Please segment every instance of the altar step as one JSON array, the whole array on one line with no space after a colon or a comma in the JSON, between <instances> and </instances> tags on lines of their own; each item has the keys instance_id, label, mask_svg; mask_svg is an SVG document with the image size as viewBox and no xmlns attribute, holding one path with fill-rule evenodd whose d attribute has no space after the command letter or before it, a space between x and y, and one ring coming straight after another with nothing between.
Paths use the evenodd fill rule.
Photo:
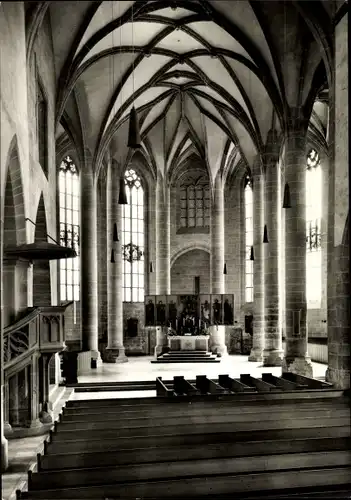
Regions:
<instances>
[{"instance_id":1,"label":"altar step","mask_svg":"<svg viewBox=\"0 0 351 500\"><path fill-rule=\"evenodd\" d=\"M151 363L219 363L221 359L217 355L210 352L204 351L170 351L159 356L158 356L156 360L152 360Z\"/></svg>"}]
</instances>

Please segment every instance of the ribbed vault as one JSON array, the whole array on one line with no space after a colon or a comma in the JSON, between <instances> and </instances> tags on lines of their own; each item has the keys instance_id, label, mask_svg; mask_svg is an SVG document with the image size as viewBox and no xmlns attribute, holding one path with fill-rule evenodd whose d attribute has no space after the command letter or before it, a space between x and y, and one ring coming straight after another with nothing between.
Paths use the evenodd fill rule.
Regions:
<instances>
[{"instance_id":1,"label":"ribbed vault","mask_svg":"<svg viewBox=\"0 0 351 500\"><path fill-rule=\"evenodd\" d=\"M166 176L171 174L178 164L195 154L205 163L212 181L219 171L228 173L239 160L250 166L255 155L262 152L268 131L273 123L279 132L283 130L289 117L289 106L306 105L306 111L315 98L311 93L311 87L325 82L314 81L317 68L326 63L322 48L301 15L300 2L251 2L247 0L215 1L157 1L51 2L49 7L58 84L56 121L58 128L63 116L78 129L80 124L82 138L99 164L107 147L111 145L114 157L123 166L129 158L127 145L128 115L132 105L136 107L141 126L144 153L156 170ZM325 78L326 70L318 73L320 80ZM77 120L75 107L80 111Z\"/></svg>"}]
</instances>

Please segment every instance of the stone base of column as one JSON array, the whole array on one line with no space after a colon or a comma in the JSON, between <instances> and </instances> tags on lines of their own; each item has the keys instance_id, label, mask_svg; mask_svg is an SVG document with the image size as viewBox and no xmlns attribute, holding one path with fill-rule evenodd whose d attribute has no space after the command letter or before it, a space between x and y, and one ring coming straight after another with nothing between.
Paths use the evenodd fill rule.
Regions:
<instances>
[{"instance_id":1,"label":"stone base of column","mask_svg":"<svg viewBox=\"0 0 351 500\"><path fill-rule=\"evenodd\" d=\"M262 349L254 348L252 348L250 352L250 354L248 358L248 361L253 362L262 362L263 360Z\"/></svg>"},{"instance_id":2,"label":"stone base of column","mask_svg":"<svg viewBox=\"0 0 351 500\"><path fill-rule=\"evenodd\" d=\"M13 429L9 422L5 421L3 424L3 432L5 436L5 437L10 436L13 434Z\"/></svg>"},{"instance_id":3,"label":"stone base of column","mask_svg":"<svg viewBox=\"0 0 351 500\"><path fill-rule=\"evenodd\" d=\"M278 350L263 350L263 366L268 367L282 366L283 362L284 355L284 351L280 350L276 349Z\"/></svg>"},{"instance_id":4,"label":"stone base of column","mask_svg":"<svg viewBox=\"0 0 351 500\"><path fill-rule=\"evenodd\" d=\"M342 390L350 389L350 370L335 369L330 367L327 368L325 377L327 382L331 383L337 389L344 389Z\"/></svg>"},{"instance_id":5,"label":"stone base of column","mask_svg":"<svg viewBox=\"0 0 351 500\"><path fill-rule=\"evenodd\" d=\"M78 365L77 367L78 375L84 373L89 372L93 369L97 368L102 365L102 361L101 356L99 351L95 351L89 350L91 351L86 351L78 353ZM95 367L96 368L92 368L92 363Z\"/></svg>"},{"instance_id":6,"label":"stone base of column","mask_svg":"<svg viewBox=\"0 0 351 500\"><path fill-rule=\"evenodd\" d=\"M167 335L168 329L167 327L156 326L156 344L154 352L155 357L157 357L162 354L167 350L168 344L168 339Z\"/></svg>"},{"instance_id":7,"label":"stone base of column","mask_svg":"<svg viewBox=\"0 0 351 500\"><path fill-rule=\"evenodd\" d=\"M54 421L54 416L52 408L52 404L50 401L49 403L45 403L39 414L39 418L42 423L44 424L53 423Z\"/></svg>"},{"instance_id":8,"label":"stone base of column","mask_svg":"<svg viewBox=\"0 0 351 500\"><path fill-rule=\"evenodd\" d=\"M282 373L290 372L311 378L313 378L313 372L311 360L309 357L297 357L289 359L284 358L282 364Z\"/></svg>"},{"instance_id":9,"label":"stone base of column","mask_svg":"<svg viewBox=\"0 0 351 500\"><path fill-rule=\"evenodd\" d=\"M225 342L225 326L221 325L216 326L209 326L210 338L210 349L212 353L221 355L221 357L228 355L228 351Z\"/></svg>"},{"instance_id":10,"label":"stone base of column","mask_svg":"<svg viewBox=\"0 0 351 500\"><path fill-rule=\"evenodd\" d=\"M28 429L38 429L42 427L43 425L39 418L36 418L28 422L27 423L25 427Z\"/></svg>"},{"instance_id":11,"label":"stone base of column","mask_svg":"<svg viewBox=\"0 0 351 500\"><path fill-rule=\"evenodd\" d=\"M1 438L1 461L0 459L1 472L5 472L8 468L9 464L8 455L8 442L6 438L2 435Z\"/></svg>"},{"instance_id":12,"label":"stone base of column","mask_svg":"<svg viewBox=\"0 0 351 500\"><path fill-rule=\"evenodd\" d=\"M106 357L106 362L109 363L124 363L129 361L126 355L125 354L125 348L123 347L116 348L116 347L111 348L107 347L105 351Z\"/></svg>"}]
</instances>

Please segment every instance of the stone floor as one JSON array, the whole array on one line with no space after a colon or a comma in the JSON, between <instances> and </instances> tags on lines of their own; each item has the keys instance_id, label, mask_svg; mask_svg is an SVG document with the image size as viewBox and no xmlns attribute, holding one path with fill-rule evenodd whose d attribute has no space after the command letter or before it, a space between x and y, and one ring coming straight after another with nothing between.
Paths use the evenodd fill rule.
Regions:
<instances>
[{"instance_id":1,"label":"stone floor","mask_svg":"<svg viewBox=\"0 0 351 500\"><path fill-rule=\"evenodd\" d=\"M210 378L217 378L219 374L227 374L236 378L245 373L260 378L263 372L271 373L277 376L281 376L281 367L269 368L263 367L261 363L248 362L247 356L231 355L222 359L220 363L213 364L199 363L193 364L189 363L169 364L150 364L152 356L130 358L128 363L118 364L104 364L95 370L78 377L78 382L144 381L155 380L156 376L161 376L164 380L171 379L177 375L182 375L186 378L193 379L198 375L206 375ZM9 440L9 470L2 475L2 500L16 500L15 489L26 490L26 486L28 469L36 470L36 455L43 452L43 443L47 435ZM86 399L136 397L151 397L156 396L156 391L142 391L96 392L76 393L71 389L66 389L65 393L53 412L56 420L62 407L68 399ZM324 380L327 365L312 362L314 378Z\"/></svg>"},{"instance_id":2,"label":"stone floor","mask_svg":"<svg viewBox=\"0 0 351 500\"><path fill-rule=\"evenodd\" d=\"M243 355L230 355L223 358L220 363L193 363L153 364L149 362L154 358L151 356L144 356L129 358L129 363L113 364L106 363L94 370L90 370L88 374L83 374L77 378L79 382L144 381L155 380L156 376L161 376L165 380L174 378L172 376L182 375L186 378L195 378L196 375L206 375L209 377L217 378L219 374L226 374L236 378L245 373L260 377L263 372L271 373L277 376L281 375L281 367L263 367L262 363L256 362L248 362L248 357ZM312 362L314 378L324 380L327 366L323 364Z\"/></svg>"}]
</instances>

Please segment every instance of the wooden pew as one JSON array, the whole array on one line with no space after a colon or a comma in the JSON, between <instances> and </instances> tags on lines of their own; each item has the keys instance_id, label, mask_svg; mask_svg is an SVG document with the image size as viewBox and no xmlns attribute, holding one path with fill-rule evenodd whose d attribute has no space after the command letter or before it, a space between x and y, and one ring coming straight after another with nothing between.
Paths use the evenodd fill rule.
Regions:
<instances>
[{"instance_id":1,"label":"wooden pew","mask_svg":"<svg viewBox=\"0 0 351 500\"><path fill-rule=\"evenodd\" d=\"M256 392L256 388L247 385L226 375L219 375L218 380L219 384L223 387L233 392Z\"/></svg>"},{"instance_id":2,"label":"wooden pew","mask_svg":"<svg viewBox=\"0 0 351 500\"><path fill-rule=\"evenodd\" d=\"M349 410L349 406L331 405L322 406L307 402L298 406L292 405L250 405L239 405L231 403L215 405L212 403L204 405L191 404L187 403L186 405L181 403L177 406L171 405L166 412L166 407L163 407L162 418L172 419L178 417L184 417L185 413L194 416L202 416L216 414L231 416L234 420L237 415L247 415L259 413L263 418L268 414L275 414L278 420L281 414L288 413L290 415L299 413L303 414L307 411L317 412L321 411L324 412L329 409L338 410L344 409ZM68 413L65 411L59 415L60 423L65 424L79 422L104 422L109 426L109 422L126 421L145 418L156 419L160 419L160 412L154 409L138 411L120 411L109 409L111 411L98 413ZM251 388L252 392L256 389Z\"/></svg>"},{"instance_id":3,"label":"wooden pew","mask_svg":"<svg viewBox=\"0 0 351 500\"><path fill-rule=\"evenodd\" d=\"M121 489L123 492L123 498L161 498L185 498L191 490L200 498L205 496L210 491L216 492L216 499L221 495L238 495L256 492L260 495L264 492L271 492L275 490L283 490L287 484L292 485L296 488L319 487L325 486L327 476L328 478L328 489L332 488L333 485L350 484L351 467L347 466L334 467L331 475L330 468L316 468L303 470L282 470L232 474L224 474L216 476L200 477L171 479L167 481L140 481L132 483L102 484L95 486L88 486L76 488L67 488L44 490L36 490L18 493L18 500L30 499L34 500L53 499L67 500L80 499L92 499L121 498Z\"/></svg>"},{"instance_id":4,"label":"wooden pew","mask_svg":"<svg viewBox=\"0 0 351 500\"><path fill-rule=\"evenodd\" d=\"M256 387L258 391L266 392L281 392L281 388L269 383L251 376L250 374L241 374L240 377L240 381L245 384L254 387Z\"/></svg>"},{"instance_id":5,"label":"wooden pew","mask_svg":"<svg viewBox=\"0 0 351 500\"><path fill-rule=\"evenodd\" d=\"M314 427L303 427L290 429L280 428L261 430L238 431L232 428L228 431L219 430L206 433L176 434L163 435L161 440L158 433L148 435L150 436L139 437L137 443L140 448L156 447L160 448L177 446L183 444L191 445L196 444L206 445L217 443L240 442L254 440L305 439L315 437L331 437L335 438L342 437L346 438L350 436L349 422L347 425L332 426L326 425L317 425ZM136 441L134 437L125 438L113 436L106 439L92 436L89 440L82 438L73 436L70 441L62 441L53 439L54 433L52 432L49 440L44 441L44 454L72 453L78 453L115 450L116 449L134 449Z\"/></svg>"},{"instance_id":6,"label":"wooden pew","mask_svg":"<svg viewBox=\"0 0 351 500\"><path fill-rule=\"evenodd\" d=\"M234 425L236 431L272 430L278 427L295 429L301 427L332 426L349 425L350 419L349 413L333 416L333 411L330 415L316 418L316 415L290 417L282 418L277 422L275 417L272 421L251 417L250 421L246 416L243 421L234 421L220 415L211 418L211 420L198 417L191 418L187 417L180 422L179 418L171 425L163 422L161 425L135 425L126 423L123 428L119 422L117 425L100 428L96 428L92 423L90 428L80 429L76 427L68 430L63 429L58 432L53 432L52 437L52 441L69 441L73 439L110 439L117 435L122 438L132 437L137 438L144 437L153 434L163 435L172 434L180 435L185 434L199 433L206 434L210 430L214 432L228 432L232 431Z\"/></svg>"},{"instance_id":7,"label":"wooden pew","mask_svg":"<svg viewBox=\"0 0 351 500\"><path fill-rule=\"evenodd\" d=\"M184 376L174 376L173 379L173 389L177 396L178 395L194 395L198 394L198 390L191 383L184 379Z\"/></svg>"},{"instance_id":8,"label":"wooden pew","mask_svg":"<svg viewBox=\"0 0 351 500\"><path fill-rule=\"evenodd\" d=\"M191 407L186 414L182 413L170 414L167 417L167 424L169 428L175 425L181 426L186 425L190 422L197 425L202 424L231 423L234 425L244 422L252 422L253 424L258 421L280 421L293 418L303 418L315 416L315 408L312 407L304 409L297 408L281 409L279 407L263 414L259 412L252 411L248 412L240 411L235 407L219 412L217 408L208 408L207 411L199 412L193 412ZM73 420L66 420L62 416L60 422L54 424L55 430L59 427L60 431L65 431L72 430L76 431L106 429L106 428L120 430L125 428L132 429L137 429L141 427L147 427L149 428L163 426L165 419L164 415L140 416L136 414L126 419L123 413L118 418L112 419L107 419ZM325 409L320 408L318 412L319 418L327 418L331 416L347 417L351 414L349 409L340 409L337 414L334 408Z\"/></svg>"},{"instance_id":9,"label":"wooden pew","mask_svg":"<svg viewBox=\"0 0 351 500\"><path fill-rule=\"evenodd\" d=\"M274 376L272 373L263 373L262 376L262 380L272 385L274 385L281 388L282 390L291 391L304 389L308 389L308 388L307 384L301 384L279 377Z\"/></svg>"},{"instance_id":10,"label":"wooden pew","mask_svg":"<svg viewBox=\"0 0 351 500\"><path fill-rule=\"evenodd\" d=\"M351 438L314 437L305 439L281 439L256 441L196 444L176 444L172 447L155 447L128 449L121 449L116 447L107 451L102 451L75 453L37 455L37 471L58 470L68 468L72 469L123 465L136 463L143 464L157 461L161 462L226 457L248 456L287 453L306 453L319 451L348 450L351 446Z\"/></svg>"},{"instance_id":11,"label":"wooden pew","mask_svg":"<svg viewBox=\"0 0 351 500\"><path fill-rule=\"evenodd\" d=\"M329 383L322 381L320 381L316 379L310 378L290 372L287 372L282 374L282 378L296 383L299 384L306 385L310 389L321 389L319 390L328 389L332 389L333 385Z\"/></svg>"},{"instance_id":12,"label":"wooden pew","mask_svg":"<svg viewBox=\"0 0 351 500\"><path fill-rule=\"evenodd\" d=\"M157 377L156 380L156 391L157 397L163 397L167 398L175 396L173 390L167 388L165 384L162 381L162 377Z\"/></svg>"},{"instance_id":13,"label":"wooden pew","mask_svg":"<svg viewBox=\"0 0 351 500\"><path fill-rule=\"evenodd\" d=\"M263 471L275 471L281 469L296 469L324 467L346 466L350 464L350 455L348 450L328 451L305 453L262 455L216 458L185 460L177 461L144 463L141 467L140 463L134 464L76 469L35 472L29 471L28 476L28 490L43 490L55 488L71 488L75 487L101 484L102 477L105 483L120 483L136 481L165 480L180 478L190 478L198 476L205 478L211 475L249 473Z\"/></svg>"},{"instance_id":14,"label":"wooden pew","mask_svg":"<svg viewBox=\"0 0 351 500\"><path fill-rule=\"evenodd\" d=\"M208 379L206 375L199 375L197 376L196 377L196 387L202 395L203 394L223 394L227 391L226 390L218 384L212 380Z\"/></svg>"}]
</instances>

